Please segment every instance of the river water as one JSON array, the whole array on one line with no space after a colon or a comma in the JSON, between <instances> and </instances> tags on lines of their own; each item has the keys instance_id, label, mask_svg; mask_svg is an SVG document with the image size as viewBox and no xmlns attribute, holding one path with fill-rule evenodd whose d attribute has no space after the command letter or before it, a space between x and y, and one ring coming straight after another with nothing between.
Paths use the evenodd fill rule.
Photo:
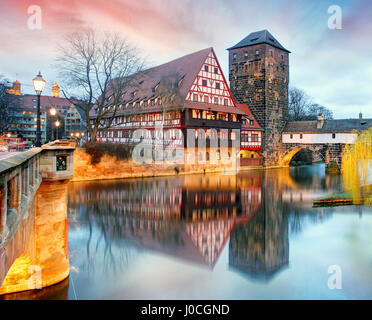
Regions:
<instances>
[{"instance_id":1,"label":"river water","mask_svg":"<svg viewBox=\"0 0 372 320\"><path fill-rule=\"evenodd\" d=\"M160 178L70 183L68 199L70 278L59 285L41 291L37 298L98 299L370 299L372 295L372 207L351 206L327 208L312 208L312 200L343 189L339 177L324 175L324 164L291 168L267 170L253 170L234 175L215 174L180 176Z\"/></svg>"}]
</instances>

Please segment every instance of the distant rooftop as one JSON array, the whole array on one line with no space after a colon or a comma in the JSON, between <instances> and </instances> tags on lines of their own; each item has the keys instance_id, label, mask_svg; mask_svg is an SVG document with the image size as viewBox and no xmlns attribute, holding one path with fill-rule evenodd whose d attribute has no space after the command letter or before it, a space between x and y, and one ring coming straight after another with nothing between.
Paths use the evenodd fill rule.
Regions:
<instances>
[{"instance_id":1,"label":"distant rooftop","mask_svg":"<svg viewBox=\"0 0 372 320\"><path fill-rule=\"evenodd\" d=\"M235 49L248 46L266 43L290 53L290 51L284 48L272 35L267 29L251 33L246 37L242 40L232 47L228 48L227 50Z\"/></svg>"},{"instance_id":2,"label":"distant rooftop","mask_svg":"<svg viewBox=\"0 0 372 320\"><path fill-rule=\"evenodd\" d=\"M309 121L296 121L288 122L283 132L294 132L313 133L317 132L322 133L349 132L351 132L355 130L360 131L365 130L372 127L372 119L337 119L335 120L324 120L324 124L322 128L317 128L317 120Z\"/></svg>"}]
</instances>

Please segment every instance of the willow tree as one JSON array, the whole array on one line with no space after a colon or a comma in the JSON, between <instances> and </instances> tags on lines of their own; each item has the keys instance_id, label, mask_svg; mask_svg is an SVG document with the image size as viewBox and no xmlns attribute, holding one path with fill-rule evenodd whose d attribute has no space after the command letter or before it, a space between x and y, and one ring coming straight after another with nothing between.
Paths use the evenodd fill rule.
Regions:
<instances>
[{"instance_id":1,"label":"willow tree","mask_svg":"<svg viewBox=\"0 0 372 320\"><path fill-rule=\"evenodd\" d=\"M343 153L342 168L342 173L344 184L347 189L351 190L354 203L357 204L361 204L372 205L372 186L371 182L372 170L372 127L360 133L359 133L356 141L354 144L346 146Z\"/></svg>"},{"instance_id":2,"label":"willow tree","mask_svg":"<svg viewBox=\"0 0 372 320\"><path fill-rule=\"evenodd\" d=\"M139 53L137 48L130 44L126 39L115 33L105 32L101 34L91 30L87 30L71 34L59 47L59 54L56 65L62 79L62 91L65 97L73 104L79 107L84 111L87 121L87 129L91 141L95 141L98 130L100 129L104 130L110 127L121 105L127 102L123 100L124 94L133 81L133 75L142 70L144 62Z\"/></svg>"}]
</instances>

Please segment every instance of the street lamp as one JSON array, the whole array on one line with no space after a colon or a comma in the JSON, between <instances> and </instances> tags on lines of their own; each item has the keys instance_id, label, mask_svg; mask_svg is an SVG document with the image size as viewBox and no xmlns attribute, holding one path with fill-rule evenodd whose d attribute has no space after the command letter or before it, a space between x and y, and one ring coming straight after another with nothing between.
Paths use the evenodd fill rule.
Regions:
<instances>
[{"instance_id":1,"label":"street lamp","mask_svg":"<svg viewBox=\"0 0 372 320\"><path fill-rule=\"evenodd\" d=\"M38 98L37 111L37 124L36 139L35 146L37 147L41 147L41 139L40 120L40 96L42 92L44 89L46 82L42 77L41 73L39 71L39 74L31 81L33 81L33 85Z\"/></svg>"},{"instance_id":2,"label":"street lamp","mask_svg":"<svg viewBox=\"0 0 372 320\"><path fill-rule=\"evenodd\" d=\"M60 125L60 121L58 119L55 123L56 129L56 138L58 141L58 129Z\"/></svg>"},{"instance_id":3,"label":"street lamp","mask_svg":"<svg viewBox=\"0 0 372 320\"><path fill-rule=\"evenodd\" d=\"M49 111L49 112L53 119L51 120L53 121L57 113L57 110L55 108L51 108ZM51 128L52 134L52 142L54 139L54 129L52 124L52 130Z\"/></svg>"}]
</instances>

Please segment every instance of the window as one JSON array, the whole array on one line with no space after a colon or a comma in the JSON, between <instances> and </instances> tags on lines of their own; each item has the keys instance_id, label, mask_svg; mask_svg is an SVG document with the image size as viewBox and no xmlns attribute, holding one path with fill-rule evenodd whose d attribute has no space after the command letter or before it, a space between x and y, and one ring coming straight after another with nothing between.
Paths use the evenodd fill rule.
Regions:
<instances>
[{"instance_id":1,"label":"window","mask_svg":"<svg viewBox=\"0 0 372 320\"><path fill-rule=\"evenodd\" d=\"M290 134L290 139L293 139L293 134Z\"/></svg>"},{"instance_id":2,"label":"window","mask_svg":"<svg viewBox=\"0 0 372 320\"><path fill-rule=\"evenodd\" d=\"M207 80L203 79L202 82L202 86L207 86Z\"/></svg>"},{"instance_id":3,"label":"window","mask_svg":"<svg viewBox=\"0 0 372 320\"><path fill-rule=\"evenodd\" d=\"M251 137L251 141L254 142L258 142L258 134L252 134Z\"/></svg>"},{"instance_id":4,"label":"window","mask_svg":"<svg viewBox=\"0 0 372 320\"><path fill-rule=\"evenodd\" d=\"M281 60L284 60L284 56L282 54L281 56Z\"/></svg>"},{"instance_id":5,"label":"window","mask_svg":"<svg viewBox=\"0 0 372 320\"><path fill-rule=\"evenodd\" d=\"M193 96L193 101L197 102L198 100L198 96L199 95L195 94Z\"/></svg>"},{"instance_id":6,"label":"window","mask_svg":"<svg viewBox=\"0 0 372 320\"><path fill-rule=\"evenodd\" d=\"M303 137L303 134L300 134L300 139L304 138Z\"/></svg>"},{"instance_id":7,"label":"window","mask_svg":"<svg viewBox=\"0 0 372 320\"><path fill-rule=\"evenodd\" d=\"M218 82L216 82L216 89L220 89L220 83Z\"/></svg>"},{"instance_id":8,"label":"window","mask_svg":"<svg viewBox=\"0 0 372 320\"><path fill-rule=\"evenodd\" d=\"M200 118L200 110L193 109L192 112L192 118Z\"/></svg>"},{"instance_id":9,"label":"window","mask_svg":"<svg viewBox=\"0 0 372 320\"><path fill-rule=\"evenodd\" d=\"M256 56L260 54L259 50L256 50L255 53Z\"/></svg>"},{"instance_id":10,"label":"window","mask_svg":"<svg viewBox=\"0 0 372 320\"><path fill-rule=\"evenodd\" d=\"M248 52L246 51L244 55L246 59L248 56Z\"/></svg>"},{"instance_id":11,"label":"window","mask_svg":"<svg viewBox=\"0 0 372 320\"><path fill-rule=\"evenodd\" d=\"M218 74L218 68L214 68L214 73L217 74Z\"/></svg>"},{"instance_id":12,"label":"window","mask_svg":"<svg viewBox=\"0 0 372 320\"><path fill-rule=\"evenodd\" d=\"M218 97L214 97L214 103L217 104L218 104Z\"/></svg>"},{"instance_id":13,"label":"window","mask_svg":"<svg viewBox=\"0 0 372 320\"><path fill-rule=\"evenodd\" d=\"M208 96L204 96L204 103L209 103L209 97Z\"/></svg>"},{"instance_id":14,"label":"window","mask_svg":"<svg viewBox=\"0 0 372 320\"><path fill-rule=\"evenodd\" d=\"M237 54L235 53L233 53L233 60L236 60L237 58Z\"/></svg>"},{"instance_id":15,"label":"window","mask_svg":"<svg viewBox=\"0 0 372 320\"><path fill-rule=\"evenodd\" d=\"M253 120L249 120L249 124L250 126L254 126L254 121Z\"/></svg>"},{"instance_id":16,"label":"window","mask_svg":"<svg viewBox=\"0 0 372 320\"><path fill-rule=\"evenodd\" d=\"M204 67L204 71L208 72L209 70L209 68L206 64Z\"/></svg>"},{"instance_id":17,"label":"window","mask_svg":"<svg viewBox=\"0 0 372 320\"><path fill-rule=\"evenodd\" d=\"M335 139L336 138L336 134L334 133L332 133L332 139Z\"/></svg>"},{"instance_id":18,"label":"window","mask_svg":"<svg viewBox=\"0 0 372 320\"><path fill-rule=\"evenodd\" d=\"M228 106L228 99L224 99L224 105L227 106Z\"/></svg>"},{"instance_id":19,"label":"window","mask_svg":"<svg viewBox=\"0 0 372 320\"><path fill-rule=\"evenodd\" d=\"M274 51L270 50L270 56L273 57L273 52Z\"/></svg>"},{"instance_id":20,"label":"window","mask_svg":"<svg viewBox=\"0 0 372 320\"><path fill-rule=\"evenodd\" d=\"M56 170L59 171L63 171L67 170L67 156L65 156L59 155L61 156L56 156Z\"/></svg>"}]
</instances>

